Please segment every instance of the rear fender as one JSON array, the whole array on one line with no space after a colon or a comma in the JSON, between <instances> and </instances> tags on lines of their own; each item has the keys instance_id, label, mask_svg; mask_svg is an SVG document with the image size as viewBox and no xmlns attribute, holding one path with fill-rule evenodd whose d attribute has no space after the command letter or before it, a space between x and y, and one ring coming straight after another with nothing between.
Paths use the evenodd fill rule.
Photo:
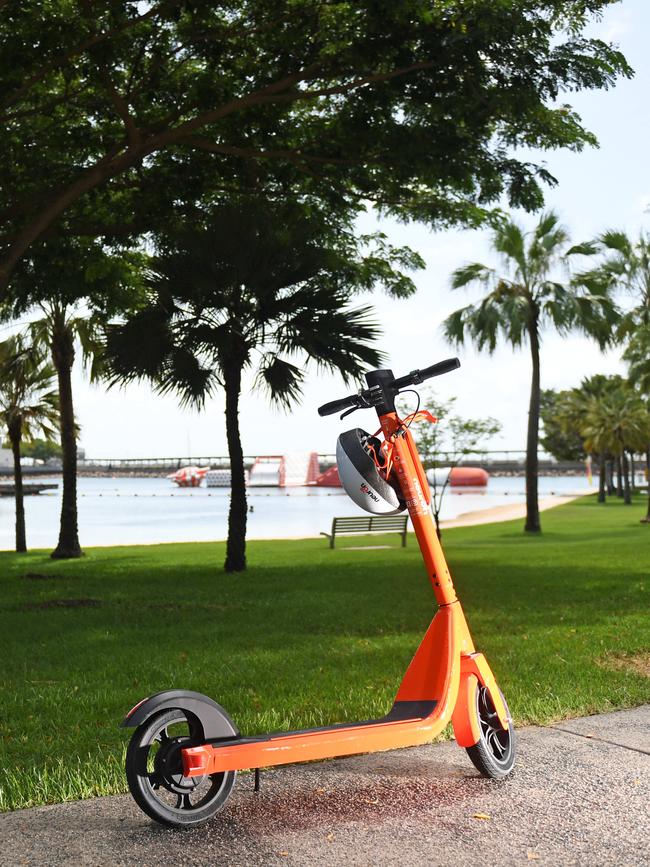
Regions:
<instances>
[{"instance_id":1,"label":"rear fender","mask_svg":"<svg viewBox=\"0 0 650 867\"><path fill-rule=\"evenodd\" d=\"M132 708L122 721L121 727L138 727L154 714L165 710L180 709L186 712L200 723L206 741L235 737L239 737L239 731L225 710L218 704L208 697L197 692L182 690L165 690L144 699Z\"/></svg>"}]
</instances>

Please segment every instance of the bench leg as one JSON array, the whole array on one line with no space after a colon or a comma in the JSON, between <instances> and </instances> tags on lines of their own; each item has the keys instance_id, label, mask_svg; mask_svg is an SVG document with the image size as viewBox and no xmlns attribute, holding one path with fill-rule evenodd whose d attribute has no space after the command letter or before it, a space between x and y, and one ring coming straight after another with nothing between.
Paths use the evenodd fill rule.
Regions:
<instances>
[{"instance_id":1,"label":"bench leg","mask_svg":"<svg viewBox=\"0 0 650 867\"><path fill-rule=\"evenodd\" d=\"M405 530L402 534L402 547L406 547L407 541L407 530Z\"/></svg>"},{"instance_id":2,"label":"bench leg","mask_svg":"<svg viewBox=\"0 0 650 867\"><path fill-rule=\"evenodd\" d=\"M330 549L335 547L334 546L334 534L328 534L324 532L322 532L319 534L325 537L329 540L329 545Z\"/></svg>"}]
</instances>

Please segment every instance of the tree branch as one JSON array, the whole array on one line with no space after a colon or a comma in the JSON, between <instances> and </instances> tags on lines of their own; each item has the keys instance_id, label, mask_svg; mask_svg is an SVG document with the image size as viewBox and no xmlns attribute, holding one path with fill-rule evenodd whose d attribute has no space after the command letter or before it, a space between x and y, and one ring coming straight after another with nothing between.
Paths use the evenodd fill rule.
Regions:
<instances>
[{"instance_id":1,"label":"tree branch","mask_svg":"<svg viewBox=\"0 0 650 867\"><path fill-rule=\"evenodd\" d=\"M128 141L131 146L137 146L141 140L141 133L125 99L119 93L115 87L105 66L100 66L100 76L112 105L120 118L124 124L125 129Z\"/></svg>"},{"instance_id":2,"label":"tree branch","mask_svg":"<svg viewBox=\"0 0 650 867\"><path fill-rule=\"evenodd\" d=\"M145 156L170 145L183 143L194 131L248 107L275 102L288 102L314 98L319 96L346 93L363 86L384 81L434 66L434 61L426 61L382 73L378 73L357 78L347 84L313 91L286 91L302 81L314 78L317 72L323 75L322 62L313 63L262 88L228 102L218 108L203 112L175 127L139 139L137 143L122 143L117 145L96 163L84 169L70 185L53 196L48 205L12 239L0 265L0 291L6 286L14 267L29 247L69 206L87 192L134 165ZM333 71L328 75L340 74Z\"/></svg>"},{"instance_id":3,"label":"tree branch","mask_svg":"<svg viewBox=\"0 0 650 867\"><path fill-rule=\"evenodd\" d=\"M286 159L292 162L306 161L323 164L354 165L356 161L342 158L318 156L304 153L299 150L283 149L266 149L246 148L217 143L203 136L192 136L181 140L180 145L201 149L200 150L252 159Z\"/></svg>"}]
</instances>

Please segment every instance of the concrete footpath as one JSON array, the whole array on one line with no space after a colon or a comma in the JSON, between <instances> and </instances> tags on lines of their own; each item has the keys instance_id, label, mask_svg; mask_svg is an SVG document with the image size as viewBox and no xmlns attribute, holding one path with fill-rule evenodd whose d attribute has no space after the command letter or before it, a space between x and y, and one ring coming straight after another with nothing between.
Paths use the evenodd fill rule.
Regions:
<instances>
[{"instance_id":1,"label":"concrete footpath","mask_svg":"<svg viewBox=\"0 0 650 867\"><path fill-rule=\"evenodd\" d=\"M503 783L479 778L465 753L454 742L264 772L260 794L253 794L253 775L241 775L226 809L206 826L192 831L169 831L149 821L126 796L50 806L0 815L0 865L219 865L403 865L407 867L442 865L511 865L533 862L552 865L650 865L650 704L637 709L562 722L547 728L531 727L518 732L519 758L514 775Z\"/></svg>"}]
</instances>

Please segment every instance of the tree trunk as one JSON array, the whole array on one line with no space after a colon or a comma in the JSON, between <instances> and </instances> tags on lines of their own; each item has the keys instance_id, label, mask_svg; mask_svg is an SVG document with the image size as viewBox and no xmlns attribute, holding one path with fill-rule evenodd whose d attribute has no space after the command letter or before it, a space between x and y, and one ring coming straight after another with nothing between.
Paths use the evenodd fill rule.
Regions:
<instances>
[{"instance_id":1,"label":"tree trunk","mask_svg":"<svg viewBox=\"0 0 650 867\"><path fill-rule=\"evenodd\" d=\"M77 496L77 447L71 376L74 359L73 335L63 327L52 336L52 359L57 372L60 409L60 425L62 456L62 503L58 544L50 556L55 559L77 558L82 556L78 535Z\"/></svg>"},{"instance_id":2,"label":"tree trunk","mask_svg":"<svg viewBox=\"0 0 650 867\"><path fill-rule=\"evenodd\" d=\"M616 456L616 495L619 499L623 497L623 469L622 458L620 454Z\"/></svg>"},{"instance_id":3,"label":"tree trunk","mask_svg":"<svg viewBox=\"0 0 650 867\"><path fill-rule=\"evenodd\" d=\"M650 446L646 452L646 476L647 498L647 509L646 516L642 520L643 523L650 523Z\"/></svg>"},{"instance_id":4,"label":"tree trunk","mask_svg":"<svg viewBox=\"0 0 650 867\"><path fill-rule=\"evenodd\" d=\"M599 480L598 503L606 503L606 462L604 453L599 454Z\"/></svg>"},{"instance_id":5,"label":"tree trunk","mask_svg":"<svg viewBox=\"0 0 650 867\"><path fill-rule=\"evenodd\" d=\"M540 369L538 323L536 314L532 314L533 318L529 330L530 343L532 362L532 375L528 422L526 462L526 513L525 532L541 533L541 527L538 498L538 448L540 404Z\"/></svg>"},{"instance_id":6,"label":"tree trunk","mask_svg":"<svg viewBox=\"0 0 650 867\"><path fill-rule=\"evenodd\" d=\"M9 425L8 431L13 455L15 500L15 552L23 552L27 551L26 542L26 537L23 484L21 461L21 432L22 422L18 420Z\"/></svg>"},{"instance_id":7,"label":"tree trunk","mask_svg":"<svg viewBox=\"0 0 650 867\"><path fill-rule=\"evenodd\" d=\"M634 451L632 448L629 452L629 471L630 483L632 494L635 490L635 474L636 470L635 463L635 456Z\"/></svg>"},{"instance_id":8,"label":"tree trunk","mask_svg":"<svg viewBox=\"0 0 650 867\"><path fill-rule=\"evenodd\" d=\"M614 488L614 465L612 457L608 458L606 463L607 479L607 496L613 496L615 491Z\"/></svg>"},{"instance_id":9,"label":"tree trunk","mask_svg":"<svg viewBox=\"0 0 650 867\"><path fill-rule=\"evenodd\" d=\"M241 386L242 365L236 363L223 366L226 406L225 411L227 440L230 460L231 476L231 496L228 521L228 533L226 557L224 567L226 572L240 572L246 570L246 539L247 507L244 465L238 414L238 408Z\"/></svg>"},{"instance_id":10,"label":"tree trunk","mask_svg":"<svg viewBox=\"0 0 650 867\"><path fill-rule=\"evenodd\" d=\"M629 474L629 470L627 452L623 449L621 458L622 462L623 488L623 496L624 504L630 505L632 501Z\"/></svg>"}]
</instances>

